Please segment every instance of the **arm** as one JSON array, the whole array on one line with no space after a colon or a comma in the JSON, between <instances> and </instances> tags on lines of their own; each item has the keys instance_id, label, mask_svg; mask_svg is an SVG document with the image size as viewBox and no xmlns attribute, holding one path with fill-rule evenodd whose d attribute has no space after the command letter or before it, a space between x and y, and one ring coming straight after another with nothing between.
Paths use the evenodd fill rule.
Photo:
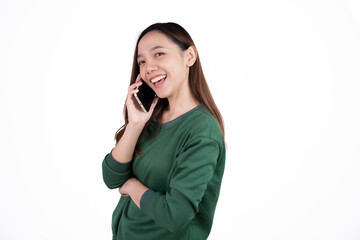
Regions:
<instances>
[{"instance_id":1,"label":"arm","mask_svg":"<svg viewBox=\"0 0 360 240\"><path fill-rule=\"evenodd\" d=\"M128 93L126 101L126 106L128 114L128 123L126 127L125 131L123 135L112 152L113 156L118 162L122 163L126 163L131 161L136 144L139 137L146 123L150 118L159 98L155 98L150 108L149 112L144 112L137 104L134 99L134 94L138 92L138 87L142 85L141 79L139 74L134 84L131 85L128 89Z\"/></svg>"},{"instance_id":2,"label":"arm","mask_svg":"<svg viewBox=\"0 0 360 240\"><path fill-rule=\"evenodd\" d=\"M145 123L139 123L135 122L133 123L128 123L128 124L123 135L112 151L112 156L113 154L114 159L121 163L127 163L131 161L137 141L143 129Z\"/></svg>"},{"instance_id":3,"label":"arm","mask_svg":"<svg viewBox=\"0 0 360 240\"><path fill-rule=\"evenodd\" d=\"M105 183L108 188L113 189L118 187L124 184L132 175L131 162L127 163L120 163L116 161L113 157L111 151L110 153L106 155L102 163L102 171L103 179Z\"/></svg>"},{"instance_id":4,"label":"arm","mask_svg":"<svg viewBox=\"0 0 360 240\"><path fill-rule=\"evenodd\" d=\"M177 161L177 165L172 174L170 184L170 190L166 193L157 192L142 185L139 181L130 179L119 189L120 193L129 195L137 206L141 206L141 210L150 217L160 226L167 228L170 232L174 232L183 227L194 217L198 210L198 207L206 190L208 183L211 179L217 163L217 159L220 152L220 148L216 141L209 138L197 138L190 143L185 151L178 156Z\"/></svg>"},{"instance_id":5,"label":"arm","mask_svg":"<svg viewBox=\"0 0 360 240\"><path fill-rule=\"evenodd\" d=\"M119 189L120 194L124 196L130 196L134 203L140 208L140 204L141 198L146 191L150 189L144 185L139 181L135 178L131 178L125 182Z\"/></svg>"},{"instance_id":6,"label":"arm","mask_svg":"<svg viewBox=\"0 0 360 240\"><path fill-rule=\"evenodd\" d=\"M111 189L119 187L125 183L132 175L131 163L132 157L136 144L138 138L143 128L143 125L138 123L129 123L127 126L123 135L117 144L113 149L111 153L107 154L102 164L103 174L103 178L106 185Z\"/></svg>"},{"instance_id":7,"label":"arm","mask_svg":"<svg viewBox=\"0 0 360 240\"><path fill-rule=\"evenodd\" d=\"M136 80L128 89L128 93L126 101L126 106L128 114L128 123L121 138L113 149L111 153L107 154L102 164L103 174L103 178L106 185L111 189L119 187L125 183L132 175L131 162L136 144L139 137L147 121L149 120L158 101L158 98L155 98L149 111L150 112L143 112L134 100L134 93L138 92L138 87L142 84L140 76L139 74Z\"/></svg>"}]
</instances>

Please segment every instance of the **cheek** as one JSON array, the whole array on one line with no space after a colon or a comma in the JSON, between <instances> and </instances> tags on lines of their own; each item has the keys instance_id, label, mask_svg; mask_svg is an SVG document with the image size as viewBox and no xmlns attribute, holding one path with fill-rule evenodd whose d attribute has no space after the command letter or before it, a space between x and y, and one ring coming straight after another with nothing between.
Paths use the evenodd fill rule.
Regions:
<instances>
[{"instance_id":1,"label":"cheek","mask_svg":"<svg viewBox=\"0 0 360 240\"><path fill-rule=\"evenodd\" d=\"M172 58L171 60L162 62L161 67L170 74L173 75L178 75L179 73L179 68L181 64L180 62L180 65L178 61L174 61Z\"/></svg>"},{"instance_id":2,"label":"cheek","mask_svg":"<svg viewBox=\"0 0 360 240\"><path fill-rule=\"evenodd\" d=\"M146 75L146 73L144 69L142 68L140 68L140 75L141 79L145 79Z\"/></svg>"}]
</instances>

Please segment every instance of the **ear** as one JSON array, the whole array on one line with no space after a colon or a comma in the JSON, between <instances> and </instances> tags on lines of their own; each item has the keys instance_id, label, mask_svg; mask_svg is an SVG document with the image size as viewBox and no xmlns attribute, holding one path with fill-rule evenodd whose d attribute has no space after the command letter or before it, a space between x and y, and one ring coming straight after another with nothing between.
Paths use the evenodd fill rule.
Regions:
<instances>
[{"instance_id":1,"label":"ear","mask_svg":"<svg viewBox=\"0 0 360 240\"><path fill-rule=\"evenodd\" d=\"M194 46L190 46L186 51L185 56L186 61L186 65L187 67L191 67L196 61L197 57L197 51L195 47Z\"/></svg>"}]
</instances>

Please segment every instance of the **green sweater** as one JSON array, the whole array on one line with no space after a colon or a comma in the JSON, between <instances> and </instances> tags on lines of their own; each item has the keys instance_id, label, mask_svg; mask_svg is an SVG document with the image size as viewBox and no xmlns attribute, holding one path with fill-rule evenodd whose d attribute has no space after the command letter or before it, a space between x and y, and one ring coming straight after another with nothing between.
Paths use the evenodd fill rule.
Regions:
<instances>
[{"instance_id":1,"label":"green sweater","mask_svg":"<svg viewBox=\"0 0 360 240\"><path fill-rule=\"evenodd\" d=\"M171 121L161 125L160 133L154 138L150 138L158 125L156 121L152 123L148 131L143 134L137 148L142 153L138 156L134 155L130 163L124 164L117 162L110 153L105 156L102 165L104 182L111 189L118 188L131 177L135 177L149 188L142 196L139 209L130 197L121 197L117 206L113 213L112 222L113 240L158 240L185 239L198 240L207 238L211 229L216 205L219 195L225 162L225 143L218 123L203 104L199 106Z\"/></svg>"}]
</instances>

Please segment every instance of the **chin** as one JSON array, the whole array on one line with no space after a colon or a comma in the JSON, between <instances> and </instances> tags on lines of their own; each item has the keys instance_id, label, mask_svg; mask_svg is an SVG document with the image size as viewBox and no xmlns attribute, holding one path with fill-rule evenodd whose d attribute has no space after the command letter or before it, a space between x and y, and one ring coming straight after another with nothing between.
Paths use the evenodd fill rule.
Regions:
<instances>
[{"instance_id":1,"label":"chin","mask_svg":"<svg viewBox=\"0 0 360 240\"><path fill-rule=\"evenodd\" d=\"M169 97L163 94L162 95L160 94L161 95L156 94L158 98L159 97L161 99L165 99Z\"/></svg>"},{"instance_id":2,"label":"chin","mask_svg":"<svg viewBox=\"0 0 360 240\"><path fill-rule=\"evenodd\" d=\"M164 99L169 97L169 94L163 92L159 92L155 94L157 95L157 97L161 98L159 99Z\"/></svg>"}]
</instances>

